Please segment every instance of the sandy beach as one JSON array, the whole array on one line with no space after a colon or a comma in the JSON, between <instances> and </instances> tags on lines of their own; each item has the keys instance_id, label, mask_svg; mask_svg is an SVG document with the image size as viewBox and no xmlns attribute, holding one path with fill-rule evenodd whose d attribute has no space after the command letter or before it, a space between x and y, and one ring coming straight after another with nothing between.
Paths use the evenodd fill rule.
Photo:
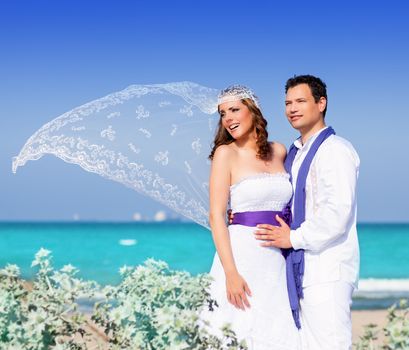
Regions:
<instances>
[{"instance_id":1,"label":"sandy beach","mask_svg":"<svg viewBox=\"0 0 409 350\"><path fill-rule=\"evenodd\" d=\"M387 317L387 310L353 310L352 313L353 335L353 343L355 343L360 339L358 338L364 334L364 326L370 324L377 324L380 331L378 334L378 338L379 342L383 342L383 336L382 329L386 324L387 320L386 315Z\"/></svg>"}]
</instances>

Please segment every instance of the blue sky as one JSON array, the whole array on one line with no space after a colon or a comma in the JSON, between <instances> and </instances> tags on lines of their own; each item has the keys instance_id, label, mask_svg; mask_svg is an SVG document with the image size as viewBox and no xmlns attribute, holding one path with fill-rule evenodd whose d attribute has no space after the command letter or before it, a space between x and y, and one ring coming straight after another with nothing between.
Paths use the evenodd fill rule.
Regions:
<instances>
[{"instance_id":1,"label":"blue sky","mask_svg":"<svg viewBox=\"0 0 409 350\"><path fill-rule=\"evenodd\" d=\"M284 85L287 78L296 74L312 74L320 76L328 84L329 102L327 121L338 133L351 141L359 152L362 164L359 185L359 221L409 221L408 196L409 160L406 137L409 124L407 108L409 72L409 48L408 5L403 1L324 2L210 1L29 1L8 0L0 2L0 100L0 220L71 220L76 213L82 220L130 220L136 211L148 216L163 208L133 191L50 156L27 164L14 175L11 171L12 157L17 155L27 139L44 124L70 109L133 84L163 83L187 80L219 89L236 82L251 86L260 97L269 125L270 137L289 145L297 135L288 124L284 115Z\"/></svg>"}]
</instances>

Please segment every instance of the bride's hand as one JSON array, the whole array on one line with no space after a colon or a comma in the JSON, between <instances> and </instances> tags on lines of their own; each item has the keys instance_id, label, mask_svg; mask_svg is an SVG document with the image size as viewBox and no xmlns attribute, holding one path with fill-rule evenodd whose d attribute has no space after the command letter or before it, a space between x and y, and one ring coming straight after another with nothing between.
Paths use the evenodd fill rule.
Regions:
<instances>
[{"instance_id":1,"label":"bride's hand","mask_svg":"<svg viewBox=\"0 0 409 350\"><path fill-rule=\"evenodd\" d=\"M230 208L227 212L227 224L230 225L232 224L234 217L234 215L231 209Z\"/></svg>"},{"instance_id":2,"label":"bride's hand","mask_svg":"<svg viewBox=\"0 0 409 350\"><path fill-rule=\"evenodd\" d=\"M248 300L248 296L251 296L251 291L243 277L237 273L233 273L235 274L226 275L226 286L227 298L229 302L237 308L244 310L245 306L250 309L250 304Z\"/></svg>"}]
</instances>

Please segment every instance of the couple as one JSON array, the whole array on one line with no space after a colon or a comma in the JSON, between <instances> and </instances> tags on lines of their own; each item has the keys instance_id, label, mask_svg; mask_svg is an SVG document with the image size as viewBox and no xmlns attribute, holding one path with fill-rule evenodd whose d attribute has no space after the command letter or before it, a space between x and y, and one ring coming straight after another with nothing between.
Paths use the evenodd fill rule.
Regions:
<instances>
[{"instance_id":1,"label":"couple","mask_svg":"<svg viewBox=\"0 0 409 350\"><path fill-rule=\"evenodd\" d=\"M242 86L233 86L221 91L218 102L219 124L210 158L212 162L210 181L210 222L217 253L210 273L214 280L211 286L211 294L218 304L214 311L204 311L204 317L215 331L225 323L230 323L238 338L244 339L251 350L293 350L297 349L320 350L351 349L352 345L350 309L352 294L357 282L359 265L359 252L356 228L356 185L360 159L351 144L343 138L336 136L334 130L325 124L327 101L326 85L317 77L304 75L291 78L286 82L286 114L291 126L300 132L300 136L290 148L288 154L284 145L268 141L267 122L262 115L259 103L252 91ZM229 201L231 206L230 225L226 224L225 215Z\"/></svg>"}]
</instances>

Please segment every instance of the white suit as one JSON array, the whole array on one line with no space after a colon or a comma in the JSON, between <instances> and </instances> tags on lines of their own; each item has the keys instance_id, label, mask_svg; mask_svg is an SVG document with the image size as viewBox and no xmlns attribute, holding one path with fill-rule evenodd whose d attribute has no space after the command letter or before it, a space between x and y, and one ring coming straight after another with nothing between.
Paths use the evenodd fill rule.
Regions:
<instances>
[{"instance_id":1,"label":"white suit","mask_svg":"<svg viewBox=\"0 0 409 350\"><path fill-rule=\"evenodd\" d=\"M359 170L359 158L351 143L336 135L332 135L322 143L313 160L306 181L306 205L305 222L297 229L291 231L290 238L293 248L305 250L305 271L303 281L304 297L301 301L301 336L303 343L303 349L314 350L344 350L352 348L352 337L350 311L353 289L357 287L359 268L359 250L356 227L356 186ZM299 149L293 163L292 170L293 186L295 186L300 167L313 142L322 129L302 145L299 139L293 143Z\"/></svg>"}]
</instances>

